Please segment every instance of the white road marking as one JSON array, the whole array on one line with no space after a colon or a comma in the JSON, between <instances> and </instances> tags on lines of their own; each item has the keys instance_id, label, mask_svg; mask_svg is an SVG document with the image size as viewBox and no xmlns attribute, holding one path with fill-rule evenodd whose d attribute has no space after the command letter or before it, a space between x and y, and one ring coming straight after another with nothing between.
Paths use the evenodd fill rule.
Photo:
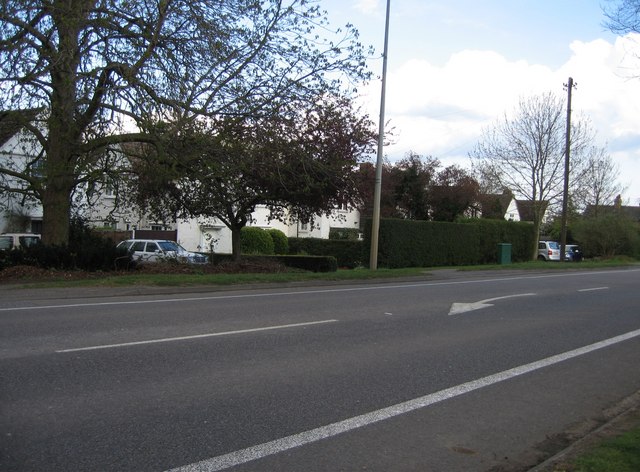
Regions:
<instances>
[{"instance_id":1,"label":"white road marking","mask_svg":"<svg viewBox=\"0 0 640 472\"><path fill-rule=\"evenodd\" d=\"M65 353L83 351L88 351L141 345L159 343L198 339L203 338L225 336L230 335L252 333L264 331L283 329L297 327L303 327L337 322L338 320L333 319L311 322L282 325L242 330L229 331L225 332L211 333L187 336L156 339L133 342L112 344L59 350L55 351L57 353Z\"/></svg>"},{"instance_id":2,"label":"white road marking","mask_svg":"<svg viewBox=\"0 0 640 472\"><path fill-rule=\"evenodd\" d=\"M640 329L625 334L570 351L517 367L430 394L385 408L331 424L212 458L172 469L166 472L210 472L219 471L325 439L379 422L407 413L495 384L596 351L640 336Z\"/></svg>"},{"instance_id":3,"label":"white road marking","mask_svg":"<svg viewBox=\"0 0 640 472\"><path fill-rule=\"evenodd\" d=\"M132 305L168 303L183 303L193 301L203 301L233 299L290 296L309 294L335 293L379 290L387 290L405 288L416 288L453 285L462 285L508 281L581 276L619 273L623 271L600 271L591 272L556 274L548 274L533 276L510 277L487 279L440 282L427 282L423 283L390 285L382 284L372 286L331 289L321 289L284 292L258 293L197 297L191 297L145 300L98 302L57 305L13 307L0 308L0 312L10 311L33 310L64 308L65 309L83 307ZM626 273L640 271L640 269L628 269Z\"/></svg>"},{"instance_id":4,"label":"white road marking","mask_svg":"<svg viewBox=\"0 0 640 472\"><path fill-rule=\"evenodd\" d=\"M581 289L577 291L580 292L587 292L594 291L607 290L610 288L608 287L594 287L596 288Z\"/></svg>"},{"instance_id":5,"label":"white road marking","mask_svg":"<svg viewBox=\"0 0 640 472\"><path fill-rule=\"evenodd\" d=\"M520 297L531 296L537 295L534 293L527 293L523 294L517 294L498 297L487 299L472 303L453 303L449 313L449 315L454 315L468 312L484 308L494 306L488 302L490 302L504 299Z\"/></svg>"}]
</instances>

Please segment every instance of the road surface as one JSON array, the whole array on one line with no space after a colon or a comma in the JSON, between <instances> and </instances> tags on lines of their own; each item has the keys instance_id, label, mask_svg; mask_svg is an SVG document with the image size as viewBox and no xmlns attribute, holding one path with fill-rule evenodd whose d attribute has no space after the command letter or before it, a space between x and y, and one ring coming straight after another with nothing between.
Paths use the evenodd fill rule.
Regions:
<instances>
[{"instance_id":1,"label":"road surface","mask_svg":"<svg viewBox=\"0 0 640 472\"><path fill-rule=\"evenodd\" d=\"M0 468L4 471L185 471L208 470L261 471L524 471L559 450L572 436L597 426L608 408L640 389L640 269L598 271L459 273L452 278L352 285L316 286L152 295L96 297L80 290L74 296L15 291L0 301L0 385L1 419Z\"/></svg>"}]
</instances>

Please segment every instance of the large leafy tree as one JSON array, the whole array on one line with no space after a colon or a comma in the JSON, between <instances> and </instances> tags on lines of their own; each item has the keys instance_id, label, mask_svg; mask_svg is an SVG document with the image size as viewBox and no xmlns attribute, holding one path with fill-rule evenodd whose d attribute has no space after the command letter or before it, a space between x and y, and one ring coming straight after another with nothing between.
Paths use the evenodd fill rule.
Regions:
<instances>
[{"instance_id":1,"label":"large leafy tree","mask_svg":"<svg viewBox=\"0 0 640 472\"><path fill-rule=\"evenodd\" d=\"M235 117L196 123L177 136L166 135L169 139L162 153L152 153L139 162L139 178L132 188L137 189L135 203L160 216L163 211L174 217L216 218L231 230L234 257L241 255L241 229L246 226L258 205L267 206L271 218L281 220L289 218L309 223L316 216L330 213L339 206L355 207L360 200L354 176L357 166L371 151L376 139L375 130L367 116L357 112L348 98L322 96L312 102L289 103L279 114L257 118Z\"/></svg>"},{"instance_id":2,"label":"large leafy tree","mask_svg":"<svg viewBox=\"0 0 640 472\"><path fill-rule=\"evenodd\" d=\"M429 204L431 212L431 218L436 221L447 221L451 222L464 215L477 201L479 193L479 184L466 170L456 165L452 165L447 167L438 173L435 185L431 188L429 198Z\"/></svg>"},{"instance_id":3,"label":"large leafy tree","mask_svg":"<svg viewBox=\"0 0 640 472\"><path fill-rule=\"evenodd\" d=\"M0 101L7 110L40 109L42 121L25 127L42 153L34 157L41 172L34 173L15 162L4 160L0 165L0 178L16 180L44 205L43 239L49 243L67 243L72 193L87 180L102 178L109 167L96 165L104 150L126 143L151 141L153 136L140 132L159 120L174 123L173 130L178 130L196 116L259 116L272 113L284 104L322 93L344 91L368 76L365 65L366 52L357 39L357 32L350 26L331 34L325 15L314 0L138 0L1 0L0 5Z\"/></svg>"},{"instance_id":4,"label":"large leafy tree","mask_svg":"<svg viewBox=\"0 0 640 472\"><path fill-rule=\"evenodd\" d=\"M566 102L552 93L547 93L522 99L512 115L506 114L491 127L485 131L480 141L470 155L476 171L483 181L490 181L504 188L508 188L519 198L529 201L533 210L533 221L536 235L538 234L547 206L558 204L562 197L564 177L564 161L566 138ZM572 123L571 138L571 160L570 173L572 182L579 183L585 168L584 164L586 152L592 144L594 135L585 119L573 119ZM532 250L533 259L537 253L537 240Z\"/></svg>"},{"instance_id":5,"label":"large leafy tree","mask_svg":"<svg viewBox=\"0 0 640 472\"><path fill-rule=\"evenodd\" d=\"M431 187L435 182L437 170L441 164L438 159L431 157L424 158L415 153L410 152L406 157L398 162L394 167L393 175L394 187L394 194L396 205L402 214L404 218L422 220L429 219L429 191Z\"/></svg>"}]
</instances>

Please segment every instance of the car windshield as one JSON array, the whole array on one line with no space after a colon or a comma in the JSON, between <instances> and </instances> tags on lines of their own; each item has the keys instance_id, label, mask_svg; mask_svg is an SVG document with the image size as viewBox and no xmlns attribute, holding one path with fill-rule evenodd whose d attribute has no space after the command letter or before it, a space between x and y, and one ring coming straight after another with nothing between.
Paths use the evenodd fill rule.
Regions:
<instances>
[{"instance_id":1,"label":"car windshield","mask_svg":"<svg viewBox=\"0 0 640 472\"><path fill-rule=\"evenodd\" d=\"M560 249L559 244L556 242L549 242L549 248L554 249Z\"/></svg>"}]
</instances>

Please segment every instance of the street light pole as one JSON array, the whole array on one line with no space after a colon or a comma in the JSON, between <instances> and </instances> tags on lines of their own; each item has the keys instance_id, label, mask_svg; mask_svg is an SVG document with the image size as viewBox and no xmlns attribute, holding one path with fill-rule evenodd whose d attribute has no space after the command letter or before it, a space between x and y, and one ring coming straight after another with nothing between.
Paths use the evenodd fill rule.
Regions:
<instances>
[{"instance_id":1,"label":"street light pole","mask_svg":"<svg viewBox=\"0 0 640 472\"><path fill-rule=\"evenodd\" d=\"M569 186L570 160L571 134L571 118L572 96L572 91L575 86L573 78L569 77L567 84L565 84L568 90L567 113L566 133L565 152L564 182L562 208L561 227L560 261L561 262L565 262L567 232L568 214Z\"/></svg>"},{"instance_id":2,"label":"street light pole","mask_svg":"<svg viewBox=\"0 0 640 472\"><path fill-rule=\"evenodd\" d=\"M388 55L389 20L390 16L390 0L387 0L383 59L380 114L378 143L376 167L374 193L372 224L371 244L369 266L370 270L377 270L378 246L380 219L380 210L383 158L385 118L386 80L387 71Z\"/></svg>"}]
</instances>

